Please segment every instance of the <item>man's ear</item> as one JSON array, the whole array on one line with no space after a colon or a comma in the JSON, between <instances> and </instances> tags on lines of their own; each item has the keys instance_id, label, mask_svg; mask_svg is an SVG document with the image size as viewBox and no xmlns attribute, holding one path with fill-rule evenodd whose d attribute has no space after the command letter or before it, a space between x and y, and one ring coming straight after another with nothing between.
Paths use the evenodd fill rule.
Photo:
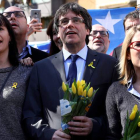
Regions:
<instances>
[{"instance_id":1,"label":"man's ear","mask_svg":"<svg viewBox=\"0 0 140 140\"><path fill-rule=\"evenodd\" d=\"M87 29L87 34L85 35L89 35L90 33L90 31L91 30Z\"/></svg>"}]
</instances>

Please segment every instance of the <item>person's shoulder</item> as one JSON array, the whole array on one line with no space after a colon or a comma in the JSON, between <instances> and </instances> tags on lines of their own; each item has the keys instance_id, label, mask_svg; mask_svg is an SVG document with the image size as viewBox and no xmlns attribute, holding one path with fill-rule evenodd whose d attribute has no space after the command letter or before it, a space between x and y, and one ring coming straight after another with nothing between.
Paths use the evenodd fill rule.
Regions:
<instances>
[{"instance_id":1,"label":"person's shoulder","mask_svg":"<svg viewBox=\"0 0 140 140\"><path fill-rule=\"evenodd\" d=\"M121 51L122 47L123 46L119 46L115 48L114 51L119 52L117 51Z\"/></svg>"},{"instance_id":2,"label":"person's shoulder","mask_svg":"<svg viewBox=\"0 0 140 140\"><path fill-rule=\"evenodd\" d=\"M27 66L22 64L18 64L20 65L17 67L18 70L23 71L31 71L33 66Z\"/></svg>"},{"instance_id":3,"label":"person's shoulder","mask_svg":"<svg viewBox=\"0 0 140 140\"><path fill-rule=\"evenodd\" d=\"M48 55L49 54L45 52L36 48L30 46L33 53L36 52L40 54Z\"/></svg>"},{"instance_id":4,"label":"person's shoulder","mask_svg":"<svg viewBox=\"0 0 140 140\"><path fill-rule=\"evenodd\" d=\"M113 51L113 52L112 56L116 58L117 59L119 59L121 52L122 46L120 46L116 47Z\"/></svg>"},{"instance_id":5,"label":"person's shoulder","mask_svg":"<svg viewBox=\"0 0 140 140\"><path fill-rule=\"evenodd\" d=\"M94 55L98 56L100 60L104 61L108 61L111 62L109 61L116 62L117 62L117 59L107 54L100 53L94 50L89 49L89 54L90 52L93 56Z\"/></svg>"},{"instance_id":6,"label":"person's shoulder","mask_svg":"<svg viewBox=\"0 0 140 140\"><path fill-rule=\"evenodd\" d=\"M27 66L20 64L18 66L14 68L14 71L22 77L27 78L30 74L33 67L34 66Z\"/></svg>"},{"instance_id":7,"label":"person's shoulder","mask_svg":"<svg viewBox=\"0 0 140 140\"><path fill-rule=\"evenodd\" d=\"M120 88L122 86L124 86L119 82L121 81L115 81L117 82L113 82L111 86L113 87Z\"/></svg>"},{"instance_id":8,"label":"person's shoulder","mask_svg":"<svg viewBox=\"0 0 140 140\"><path fill-rule=\"evenodd\" d=\"M118 81L114 82L113 82L109 88L108 91L108 95L111 96L116 96L117 94L118 97L118 94L123 90L121 90L124 85L123 85ZM115 94L116 94L116 95L115 95Z\"/></svg>"},{"instance_id":9,"label":"person's shoulder","mask_svg":"<svg viewBox=\"0 0 140 140\"><path fill-rule=\"evenodd\" d=\"M34 64L35 65L39 66L45 64L51 65L51 62L55 59L60 55L60 51L59 53L53 55L39 61Z\"/></svg>"},{"instance_id":10,"label":"person's shoulder","mask_svg":"<svg viewBox=\"0 0 140 140\"><path fill-rule=\"evenodd\" d=\"M55 54L48 57L49 60L54 60L52 59L57 58L61 56L62 56L62 51L59 51L59 52Z\"/></svg>"},{"instance_id":11,"label":"person's shoulder","mask_svg":"<svg viewBox=\"0 0 140 140\"><path fill-rule=\"evenodd\" d=\"M126 90L126 85L121 84L120 81L115 81L117 82L114 82L111 84L110 89L112 89L112 91L117 91L117 95L119 93L122 93L122 90L123 92L125 88Z\"/></svg>"}]
</instances>

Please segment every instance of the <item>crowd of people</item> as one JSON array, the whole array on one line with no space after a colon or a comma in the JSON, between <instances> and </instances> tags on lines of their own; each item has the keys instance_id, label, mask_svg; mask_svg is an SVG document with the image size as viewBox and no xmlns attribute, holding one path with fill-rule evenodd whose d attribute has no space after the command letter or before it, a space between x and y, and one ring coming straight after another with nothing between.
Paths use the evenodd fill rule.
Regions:
<instances>
[{"instance_id":1,"label":"crowd of people","mask_svg":"<svg viewBox=\"0 0 140 140\"><path fill-rule=\"evenodd\" d=\"M50 53L48 54L32 47L28 43L28 37L34 32L40 32L42 28L42 23L38 23L35 18L28 25L25 13L21 8L14 6L8 7L0 16L0 92L0 122L1 126L0 131L0 139L7 140L92 140L120 140L124 134L127 112L131 113L132 108L136 103L140 109L140 81L139 77L140 61L139 55L140 51L140 20L139 11L134 11L125 16L124 22L125 38L121 46L114 50L113 57L106 54L110 43L108 31L101 25L97 24L92 26L92 19L87 10L76 3L71 2L63 5L57 10L55 15L48 27L46 33L51 38ZM62 82L66 82L70 86L74 80L78 81L85 80L86 83L90 83L90 86L98 90L94 96L90 108L85 116L74 116L72 120L68 124L69 134L64 133L61 127L60 93L62 93ZM92 63L92 67L88 66Z\"/></svg>"}]
</instances>

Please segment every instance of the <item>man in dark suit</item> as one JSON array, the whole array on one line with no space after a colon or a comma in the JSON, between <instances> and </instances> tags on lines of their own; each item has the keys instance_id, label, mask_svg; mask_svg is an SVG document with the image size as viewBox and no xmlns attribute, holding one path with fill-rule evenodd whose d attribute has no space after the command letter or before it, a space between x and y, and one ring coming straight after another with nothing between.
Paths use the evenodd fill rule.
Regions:
<instances>
[{"instance_id":1,"label":"man in dark suit","mask_svg":"<svg viewBox=\"0 0 140 140\"><path fill-rule=\"evenodd\" d=\"M122 46L122 44L120 45L113 50L113 52L112 56L119 60L121 52Z\"/></svg>"},{"instance_id":2,"label":"man in dark suit","mask_svg":"<svg viewBox=\"0 0 140 140\"><path fill-rule=\"evenodd\" d=\"M28 31L29 27L28 26L26 17L23 10L18 7L12 6L10 7L8 7L3 13L4 16L8 19L11 24L15 34L17 45L18 50L19 54L19 60L29 57L31 58L33 62L36 62L47 57L48 55L48 54L40 50L36 49L32 47L28 44L28 41L26 41L26 35Z\"/></svg>"},{"instance_id":3,"label":"man in dark suit","mask_svg":"<svg viewBox=\"0 0 140 140\"><path fill-rule=\"evenodd\" d=\"M135 26L140 24L139 13L140 15L139 10L134 10L136 11L133 11L127 14L124 19L123 22L124 29L125 31L125 35L131 27ZM122 47L122 45L120 45L114 49L113 52L112 56L118 59L120 58L121 51Z\"/></svg>"},{"instance_id":4,"label":"man in dark suit","mask_svg":"<svg viewBox=\"0 0 140 140\"><path fill-rule=\"evenodd\" d=\"M62 51L35 64L32 70L26 97L23 108L23 125L27 134L30 139L41 140L53 140L57 139L61 140L78 139L94 139L103 139L105 131L103 128L105 128L105 121L104 117L105 113L105 99L107 90L113 81L116 81L118 76L115 66L116 66L116 59L110 56L103 54L97 52L88 48L86 44L86 39L87 39L92 27L92 19L87 10L80 6L76 3L68 3L61 6L57 11L55 15L54 21L55 25L63 44L63 48ZM59 101L61 97L59 96L62 91L61 86L63 81L70 83L71 79L69 75L73 73L77 72L75 79L80 80L84 79L88 83L90 82L92 87L95 89L99 89L95 95L90 109L86 116L77 116L73 118L74 121L69 122L69 127L71 136L63 132L61 128L61 118L60 105ZM95 68L88 66L92 61ZM76 67L75 71L71 71L72 67ZM73 57L78 57L75 63Z\"/></svg>"}]
</instances>

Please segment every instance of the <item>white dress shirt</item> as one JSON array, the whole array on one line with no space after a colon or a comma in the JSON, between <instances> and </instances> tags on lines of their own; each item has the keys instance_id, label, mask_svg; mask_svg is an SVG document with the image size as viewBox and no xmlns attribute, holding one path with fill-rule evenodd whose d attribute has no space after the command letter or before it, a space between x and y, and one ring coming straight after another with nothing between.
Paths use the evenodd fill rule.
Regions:
<instances>
[{"instance_id":1,"label":"white dress shirt","mask_svg":"<svg viewBox=\"0 0 140 140\"><path fill-rule=\"evenodd\" d=\"M88 49L86 45L85 45L83 49L78 52L77 55L79 56L77 60L76 59L77 73L77 81L80 80L78 81L82 80L85 67L86 62L87 54ZM69 67L71 63L71 58L68 56L72 55L76 55L74 54L72 54L63 48L62 51L63 51L64 63L66 78L67 80L68 75Z\"/></svg>"},{"instance_id":2,"label":"white dress shirt","mask_svg":"<svg viewBox=\"0 0 140 140\"><path fill-rule=\"evenodd\" d=\"M19 60L23 59L27 54L28 56L28 52L31 56L32 55L31 48L31 47L28 42L27 40L26 42L26 46L24 47L22 52L21 53L20 55L19 53L18 60Z\"/></svg>"},{"instance_id":3,"label":"white dress shirt","mask_svg":"<svg viewBox=\"0 0 140 140\"><path fill-rule=\"evenodd\" d=\"M132 82L132 78L133 79L132 77L128 82L128 85L127 90L132 94L139 98L140 98L140 93L134 89Z\"/></svg>"}]
</instances>

